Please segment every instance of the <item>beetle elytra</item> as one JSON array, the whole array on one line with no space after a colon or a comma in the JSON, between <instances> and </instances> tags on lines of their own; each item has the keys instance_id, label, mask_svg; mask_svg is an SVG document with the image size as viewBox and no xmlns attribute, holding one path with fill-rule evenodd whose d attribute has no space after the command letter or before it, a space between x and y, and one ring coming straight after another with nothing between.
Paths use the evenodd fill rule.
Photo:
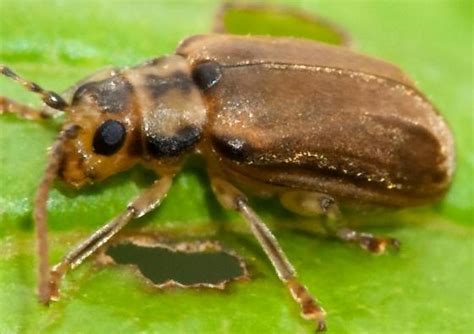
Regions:
<instances>
[{"instance_id":1,"label":"beetle elytra","mask_svg":"<svg viewBox=\"0 0 474 334\"><path fill-rule=\"evenodd\" d=\"M39 262L39 297L44 304L58 297L60 281L69 269L74 268L108 241L130 221L147 213L160 204L188 155L197 154L204 156L212 188L221 204L241 214L272 263L279 278L286 284L295 300L300 305L303 317L315 321L319 330L325 329L323 309L296 277L295 271L272 233L251 208L244 193L277 195L285 207L299 214L329 216L324 225L330 234L342 240L353 242L370 251L381 252L388 246L399 246L396 240L353 231L340 224L338 202L379 206L402 207L430 203L442 197L451 182L454 166L453 138L447 125L433 106L404 73L391 64L341 48L300 39L240 36L212 34L191 37L182 42L173 55L157 58L134 67L101 71L73 87L62 97L18 76L6 66L0 67L2 74L15 80L42 97L46 107L36 110L3 97L0 101L3 110L31 119L51 118L62 112L67 114L67 119L49 154L48 164L36 195L34 214L37 230ZM102 227L67 254L62 261L49 270L46 236L46 204L49 188L56 177L77 188L98 181L138 164L153 170L159 177L152 186L131 202L124 212Z\"/></svg>"}]
</instances>

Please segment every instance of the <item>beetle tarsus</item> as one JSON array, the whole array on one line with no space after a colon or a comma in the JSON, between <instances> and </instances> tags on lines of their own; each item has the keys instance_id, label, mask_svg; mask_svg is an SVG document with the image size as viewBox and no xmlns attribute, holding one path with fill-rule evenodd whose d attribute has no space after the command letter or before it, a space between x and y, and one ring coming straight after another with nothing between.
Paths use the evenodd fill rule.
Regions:
<instances>
[{"instance_id":1,"label":"beetle tarsus","mask_svg":"<svg viewBox=\"0 0 474 334\"><path fill-rule=\"evenodd\" d=\"M363 249L372 253L377 254L383 254L389 247L395 251L399 250L401 244L399 240L394 238L388 237L377 237L372 234L368 233L362 233L345 228L341 228L336 232L335 236L341 240L344 241L356 243Z\"/></svg>"},{"instance_id":2,"label":"beetle tarsus","mask_svg":"<svg viewBox=\"0 0 474 334\"><path fill-rule=\"evenodd\" d=\"M304 319L311 320L315 320L316 324L316 332L321 332L326 330L325 316L326 312L309 292L304 285L297 281L295 277L293 277L287 280L287 285L295 301L300 305L301 309L301 315Z\"/></svg>"},{"instance_id":3,"label":"beetle tarsus","mask_svg":"<svg viewBox=\"0 0 474 334\"><path fill-rule=\"evenodd\" d=\"M61 264L61 263L52 267L50 271L49 290L50 293L49 298L50 301L59 301L60 291L59 285L61 280L65 274L66 268L64 268Z\"/></svg>"},{"instance_id":4,"label":"beetle tarsus","mask_svg":"<svg viewBox=\"0 0 474 334\"><path fill-rule=\"evenodd\" d=\"M321 319L317 321L317 325L316 332L324 332L328 329L327 328L325 321L322 319Z\"/></svg>"},{"instance_id":5,"label":"beetle tarsus","mask_svg":"<svg viewBox=\"0 0 474 334\"><path fill-rule=\"evenodd\" d=\"M397 251L399 250L400 243L397 239L373 236L372 234L362 233L361 232L358 242L361 247L362 248L372 253L381 254L385 252L389 246L394 250Z\"/></svg>"}]
</instances>

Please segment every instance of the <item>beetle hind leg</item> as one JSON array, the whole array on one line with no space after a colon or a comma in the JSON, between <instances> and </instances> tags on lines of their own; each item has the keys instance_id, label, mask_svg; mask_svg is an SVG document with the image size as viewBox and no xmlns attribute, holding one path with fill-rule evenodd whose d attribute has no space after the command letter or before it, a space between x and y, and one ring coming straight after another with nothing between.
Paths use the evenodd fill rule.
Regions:
<instances>
[{"instance_id":1,"label":"beetle hind leg","mask_svg":"<svg viewBox=\"0 0 474 334\"><path fill-rule=\"evenodd\" d=\"M296 277L296 273L292 265L281 248L276 238L270 230L261 220L249 205L245 195L228 182L220 178L211 177L211 182L213 190L217 198L223 207L228 209L232 209L240 213L244 219L249 225L252 232L272 264L280 280L285 283L293 298L299 305L301 309L301 316L305 319L315 321L317 332L326 330L325 317L325 311L302 283L300 283Z\"/></svg>"},{"instance_id":2,"label":"beetle hind leg","mask_svg":"<svg viewBox=\"0 0 474 334\"><path fill-rule=\"evenodd\" d=\"M376 236L372 234L368 233L359 232L351 229L344 224L336 201L331 197L325 194L312 192L298 191L292 191L282 194L280 199L284 207L296 213L308 216L323 215L322 225L327 234L344 242L356 243L363 249L372 253L380 254L385 252L388 247L398 251L401 243L396 239L389 237Z\"/></svg>"}]
</instances>

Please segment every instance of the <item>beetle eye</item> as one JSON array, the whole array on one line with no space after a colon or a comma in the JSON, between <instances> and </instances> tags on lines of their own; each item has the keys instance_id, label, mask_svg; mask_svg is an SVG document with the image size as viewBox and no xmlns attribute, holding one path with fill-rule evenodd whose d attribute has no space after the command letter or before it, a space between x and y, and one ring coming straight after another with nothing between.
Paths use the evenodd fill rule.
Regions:
<instances>
[{"instance_id":1,"label":"beetle eye","mask_svg":"<svg viewBox=\"0 0 474 334\"><path fill-rule=\"evenodd\" d=\"M115 120L107 120L98 127L94 135L93 142L93 148L95 153L103 155L111 155L117 152L122 146L125 140L126 133L124 125L120 122Z\"/></svg>"}]
</instances>

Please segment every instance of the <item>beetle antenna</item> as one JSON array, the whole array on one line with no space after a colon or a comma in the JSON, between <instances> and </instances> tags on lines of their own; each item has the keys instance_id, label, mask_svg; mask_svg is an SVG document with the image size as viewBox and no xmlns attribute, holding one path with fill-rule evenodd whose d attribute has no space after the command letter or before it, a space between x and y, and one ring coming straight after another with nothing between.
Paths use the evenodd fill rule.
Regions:
<instances>
[{"instance_id":1,"label":"beetle antenna","mask_svg":"<svg viewBox=\"0 0 474 334\"><path fill-rule=\"evenodd\" d=\"M55 178L56 178L64 153L64 145L66 141L77 136L78 125L70 125L61 131L57 139L49 151L47 165L35 196L34 205L34 210L33 214L36 230L38 261L38 292L40 301L44 304L48 304L51 296L50 279L48 256L47 225L47 202L49 191Z\"/></svg>"},{"instance_id":2,"label":"beetle antenna","mask_svg":"<svg viewBox=\"0 0 474 334\"><path fill-rule=\"evenodd\" d=\"M62 111L66 111L66 109L69 105L60 95L52 91L47 91L37 84L31 81L25 79L21 77L14 72L8 67L4 65L0 64L0 72L1 74L18 82L24 87L28 90L41 96L41 98L45 104L54 109Z\"/></svg>"}]
</instances>

